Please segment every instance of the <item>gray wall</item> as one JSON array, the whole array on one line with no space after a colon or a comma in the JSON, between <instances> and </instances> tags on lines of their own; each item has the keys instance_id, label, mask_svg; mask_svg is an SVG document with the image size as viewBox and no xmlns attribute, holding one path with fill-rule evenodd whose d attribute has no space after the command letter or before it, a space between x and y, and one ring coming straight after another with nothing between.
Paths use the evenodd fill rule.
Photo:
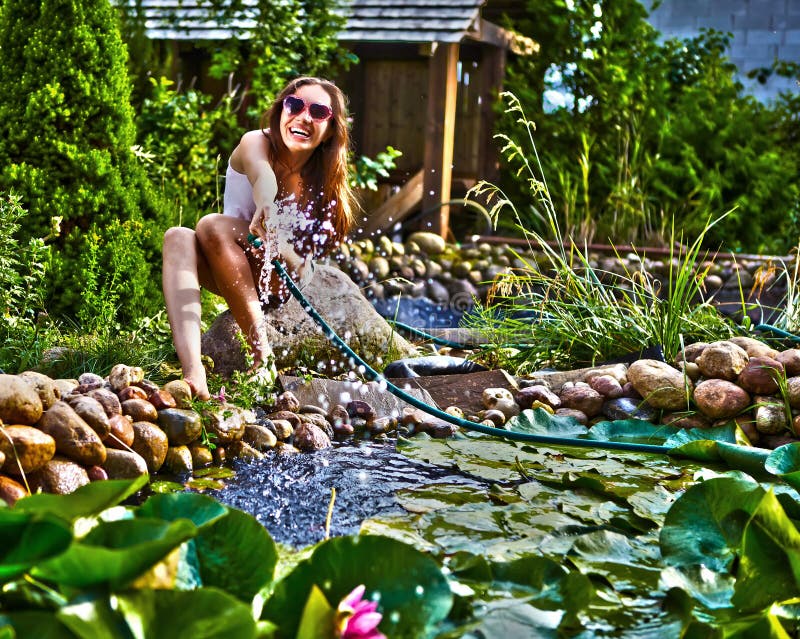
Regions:
<instances>
[{"instance_id":1,"label":"gray wall","mask_svg":"<svg viewBox=\"0 0 800 639\"><path fill-rule=\"evenodd\" d=\"M729 55L741 72L741 80L752 94L761 100L767 101L781 90L800 91L795 81L789 79L772 77L765 85L747 79L745 74L754 68L767 67L776 59L800 62L800 0L663 0L662 4L650 17L650 22L667 37L687 37L695 35L704 27L732 33L733 37ZM646 7L652 7L652 0L641 0Z\"/></svg>"}]
</instances>

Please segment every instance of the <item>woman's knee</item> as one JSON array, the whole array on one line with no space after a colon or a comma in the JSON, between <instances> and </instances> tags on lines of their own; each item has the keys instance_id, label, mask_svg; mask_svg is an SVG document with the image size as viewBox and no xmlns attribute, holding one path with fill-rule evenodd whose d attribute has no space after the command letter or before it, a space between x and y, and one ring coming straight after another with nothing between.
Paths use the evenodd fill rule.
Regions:
<instances>
[{"instance_id":1,"label":"woman's knee","mask_svg":"<svg viewBox=\"0 0 800 639\"><path fill-rule=\"evenodd\" d=\"M174 251L184 251L190 247L194 248L196 241L196 236L194 230L184 227L172 227L165 230L162 247L164 253L170 253Z\"/></svg>"}]
</instances>

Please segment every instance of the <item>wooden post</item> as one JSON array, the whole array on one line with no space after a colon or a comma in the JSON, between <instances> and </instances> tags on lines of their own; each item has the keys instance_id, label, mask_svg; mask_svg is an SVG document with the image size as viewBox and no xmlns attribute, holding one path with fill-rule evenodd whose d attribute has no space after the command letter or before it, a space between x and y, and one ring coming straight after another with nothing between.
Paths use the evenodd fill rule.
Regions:
<instances>
[{"instance_id":1,"label":"wooden post","mask_svg":"<svg viewBox=\"0 0 800 639\"><path fill-rule=\"evenodd\" d=\"M480 155L478 179L482 179L492 182L497 180L499 173L499 161L497 144L493 138L495 117L494 106L499 94L503 89L503 82L505 70L506 52L504 47L484 45L481 63L481 108Z\"/></svg>"},{"instance_id":2,"label":"wooden post","mask_svg":"<svg viewBox=\"0 0 800 639\"><path fill-rule=\"evenodd\" d=\"M428 101L425 134L424 170L423 183L423 210L431 209L450 199L456 109L456 100L458 84L457 69L459 50L459 43L439 43L430 59L429 68ZM434 212L422 222L427 226L430 222L429 230L447 238L449 230L449 205L439 208L438 215Z\"/></svg>"}]
</instances>

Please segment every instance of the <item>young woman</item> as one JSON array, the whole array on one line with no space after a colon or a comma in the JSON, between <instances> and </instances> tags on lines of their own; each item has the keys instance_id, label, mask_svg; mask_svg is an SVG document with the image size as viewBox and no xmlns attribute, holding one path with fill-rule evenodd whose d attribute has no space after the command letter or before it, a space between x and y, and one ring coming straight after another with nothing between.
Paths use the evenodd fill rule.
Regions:
<instances>
[{"instance_id":1,"label":"young woman","mask_svg":"<svg viewBox=\"0 0 800 639\"><path fill-rule=\"evenodd\" d=\"M163 246L163 289L175 348L183 369L183 375L198 399L209 398L205 371L201 363L200 286L224 297L252 351L255 373L274 379L274 365L271 347L265 338L263 306L283 304L290 295L270 264L277 257L293 276L307 282L315 260L331 251L343 238L352 224L352 195L348 182L349 138L345 100L341 91L331 81L303 76L289 83L262 117L262 129L245 133L230 158L226 174L223 214L210 214L200 219L195 230L177 226L166 230Z\"/></svg>"}]
</instances>

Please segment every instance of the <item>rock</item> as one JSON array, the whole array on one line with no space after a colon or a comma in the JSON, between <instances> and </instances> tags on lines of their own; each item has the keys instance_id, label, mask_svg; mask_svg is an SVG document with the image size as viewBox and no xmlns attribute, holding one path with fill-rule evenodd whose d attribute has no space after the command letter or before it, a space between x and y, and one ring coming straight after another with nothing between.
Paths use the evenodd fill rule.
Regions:
<instances>
[{"instance_id":1,"label":"rock","mask_svg":"<svg viewBox=\"0 0 800 639\"><path fill-rule=\"evenodd\" d=\"M108 417L122 413L121 403L117 395L111 390L104 388L98 388L90 391L85 395L99 402Z\"/></svg>"},{"instance_id":2,"label":"rock","mask_svg":"<svg viewBox=\"0 0 800 639\"><path fill-rule=\"evenodd\" d=\"M367 425L367 429L371 436L383 435L395 431L397 426L397 420L388 416L380 417L374 420ZM328 435L332 438L332 433Z\"/></svg>"},{"instance_id":3,"label":"rock","mask_svg":"<svg viewBox=\"0 0 800 639\"><path fill-rule=\"evenodd\" d=\"M157 422L158 417L158 413L155 407L148 400L135 398L123 401L121 405L123 414L130 416L133 421L142 421Z\"/></svg>"},{"instance_id":4,"label":"rock","mask_svg":"<svg viewBox=\"0 0 800 639\"><path fill-rule=\"evenodd\" d=\"M97 433L65 402L59 401L44 413L38 423L39 428L55 440L57 452L84 466L103 465L106 457L106 449Z\"/></svg>"},{"instance_id":5,"label":"rock","mask_svg":"<svg viewBox=\"0 0 800 639\"><path fill-rule=\"evenodd\" d=\"M622 386L618 380L609 375L599 375L591 378L588 382L589 386L608 399L614 399L622 397L623 393Z\"/></svg>"},{"instance_id":6,"label":"rock","mask_svg":"<svg viewBox=\"0 0 800 639\"><path fill-rule=\"evenodd\" d=\"M92 372L83 372L78 378L78 385L86 388L80 392L85 392L94 388L102 387L105 383L105 379L101 376Z\"/></svg>"},{"instance_id":7,"label":"rock","mask_svg":"<svg viewBox=\"0 0 800 639\"><path fill-rule=\"evenodd\" d=\"M134 436L134 440L131 448L144 459L150 473L157 472L161 467L166 459L169 443L166 435L159 427L152 423L143 421L135 421L133 424Z\"/></svg>"},{"instance_id":8,"label":"rock","mask_svg":"<svg viewBox=\"0 0 800 639\"><path fill-rule=\"evenodd\" d=\"M742 431L753 446L759 445L760 439L760 434L757 428L755 419L751 411L749 411L745 414L739 415L734 418L735 423Z\"/></svg>"},{"instance_id":9,"label":"rock","mask_svg":"<svg viewBox=\"0 0 800 639\"><path fill-rule=\"evenodd\" d=\"M684 429L705 428L710 428L711 423L707 417L700 413L687 413L684 411L673 413L667 413L662 416L662 423L675 427Z\"/></svg>"},{"instance_id":10,"label":"rock","mask_svg":"<svg viewBox=\"0 0 800 639\"><path fill-rule=\"evenodd\" d=\"M20 425L11 425L3 428L0 434L0 448L5 460L1 470L6 474L21 475L20 466L25 474L43 467L56 453L56 442L51 436L32 426Z\"/></svg>"},{"instance_id":11,"label":"rock","mask_svg":"<svg viewBox=\"0 0 800 639\"><path fill-rule=\"evenodd\" d=\"M800 375L800 348L791 348L778 353L775 359L783 365L787 376L790 377Z\"/></svg>"},{"instance_id":12,"label":"rock","mask_svg":"<svg viewBox=\"0 0 800 639\"><path fill-rule=\"evenodd\" d=\"M304 422L294 431L294 445L302 451L313 451L325 449L331 446L331 440L325 432L315 424Z\"/></svg>"},{"instance_id":13,"label":"rock","mask_svg":"<svg viewBox=\"0 0 800 639\"><path fill-rule=\"evenodd\" d=\"M23 378L16 375L0 374L0 421L6 424L31 425L36 424L43 412L43 404L35 387Z\"/></svg>"},{"instance_id":14,"label":"rock","mask_svg":"<svg viewBox=\"0 0 800 639\"><path fill-rule=\"evenodd\" d=\"M325 416L314 413L301 413L299 416L302 423L311 423L317 426L331 438L333 437L333 430L331 425Z\"/></svg>"},{"instance_id":15,"label":"rock","mask_svg":"<svg viewBox=\"0 0 800 639\"><path fill-rule=\"evenodd\" d=\"M628 370L628 378L638 393L654 408L670 410L678 410L687 406L687 394L692 392L693 383L679 371L668 364L657 360L641 359L631 364Z\"/></svg>"},{"instance_id":16,"label":"rock","mask_svg":"<svg viewBox=\"0 0 800 639\"><path fill-rule=\"evenodd\" d=\"M719 341L708 345L696 360L702 374L707 378L716 378L734 381L745 367L749 359L746 351L730 341Z\"/></svg>"},{"instance_id":17,"label":"rock","mask_svg":"<svg viewBox=\"0 0 800 639\"><path fill-rule=\"evenodd\" d=\"M751 393L767 395L772 394L777 392L779 388L778 380L783 379L784 375L783 365L776 360L768 357L758 356L752 356L738 377L737 384Z\"/></svg>"},{"instance_id":18,"label":"rock","mask_svg":"<svg viewBox=\"0 0 800 639\"><path fill-rule=\"evenodd\" d=\"M186 409L190 409L191 407L192 394L190 386L186 381L181 379L182 380L173 380L165 384L163 388L168 393L174 398L177 408Z\"/></svg>"},{"instance_id":19,"label":"rock","mask_svg":"<svg viewBox=\"0 0 800 639\"><path fill-rule=\"evenodd\" d=\"M119 414L109 418L109 424L110 430L108 435L104 440L105 446L125 450L131 446L134 440L133 421L129 416Z\"/></svg>"},{"instance_id":20,"label":"rock","mask_svg":"<svg viewBox=\"0 0 800 639\"><path fill-rule=\"evenodd\" d=\"M444 252L446 247L446 242L439 234L423 231L418 231L409 235L406 241L417 245L418 249L428 255L438 255Z\"/></svg>"},{"instance_id":21,"label":"rock","mask_svg":"<svg viewBox=\"0 0 800 639\"><path fill-rule=\"evenodd\" d=\"M415 347L393 330L361 293L358 288L340 269L319 263L315 268L313 277L302 293L338 335L371 366L381 369L385 361L417 355ZM314 353L314 367L321 363L322 372L349 370L347 358L321 334L316 324L293 298L277 309L269 309L266 314L265 336L270 344L279 345L275 350L276 365L280 370L306 360L308 353ZM202 352L214 360L214 372L228 378L234 370L246 370L247 366L238 338L239 327L228 310L217 318L202 338Z\"/></svg>"},{"instance_id":22,"label":"rock","mask_svg":"<svg viewBox=\"0 0 800 639\"><path fill-rule=\"evenodd\" d=\"M351 419L356 418L361 418L365 420L367 424L376 419L377 414L372 406L367 402L360 400L351 400L346 406L347 413Z\"/></svg>"},{"instance_id":23,"label":"rock","mask_svg":"<svg viewBox=\"0 0 800 639\"><path fill-rule=\"evenodd\" d=\"M254 448L242 440L238 440L233 442L227 447L227 451L230 458L245 461L255 461L263 458L264 454Z\"/></svg>"},{"instance_id":24,"label":"rock","mask_svg":"<svg viewBox=\"0 0 800 639\"><path fill-rule=\"evenodd\" d=\"M8 506L12 506L21 498L28 496L27 490L23 485L11 478L0 474L0 500L4 501Z\"/></svg>"},{"instance_id":25,"label":"rock","mask_svg":"<svg viewBox=\"0 0 800 639\"><path fill-rule=\"evenodd\" d=\"M158 412L165 409L176 408L177 404L175 400L170 393L164 390L156 390L148 395L148 401L155 407Z\"/></svg>"},{"instance_id":26,"label":"rock","mask_svg":"<svg viewBox=\"0 0 800 639\"><path fill-rule=\"evenodd\" d=\"M29 475L28 480L33 491L41 490L43 492L63 495L71 493L81 487L91 482L86 470L80 465L66 458L56 456L44 465L41 469Z\"/></svg>"},{"instance_id":27,"label":"rock","mask_svg":"<svg viewBox=\"0 0 800 639\"><path fill-rule=\"evenodd\" d=\"M336 404L331 410L328 415L328 420L332 425L335 430L338 425L349 424L350 420L350 416L346 408L340 404Z\"/></svg>"},{"instance_id":28,"label":"rock","mask_svg":"<svg viewBox=\"0 0 800 639\"><path fill-rule=\"evenodd\" d=\"M200 414L193 410L174 408L167 408L158 412L157 419L159 425L166 434L169 441L172 446L186 445L198 439L202 433L202 419Z\"/></svg>"},{"instance_id":29,"label":"rock","mask_svg":"<svg viewBox=\"0 0 800 639\"><path fill-rule=\"evenodd\" d=\"M495 409L487 409L486 411L482 411L479 415L483 420L489 420L492 424L494 426L499 428L503 427L506 421L506 417L503 412Z\"/></svg>"},{"instance_id":30,"label":"rock","mask_svg":"<svg viewBox=\"0 0 800 639\"><path fill-rule=\"evenodd\" d=\"M290 391L285 391L276 398L275 406L274 407L276 412L287 411L294 413L298 412L301 406L299 401L295 394Z\"/></svg>"},{"instance_id":31,"label":"rock","mask_svg":"<svg viewBox=\"0 0 800 639\"><path fill-rule=\"evenodd\" d=\"M277 411L279 412L270 413L267 418L272 421L277 420L281 420L288 421L293 429L297 427L301 422L300 416L293 412L289 411Z\"/></svg>"},{"instance_id":32,"label":"rock","mask_svg":"<svg viewBox=\"0 0 800 639\"><path fill-rule=\"evenodd\" d=\"M592 380L596 377L603 376L609 376L616 380L622 387L628 380L627 375L627 365L620 363L596 367L585 373L582 380L591 385Z\"/></svg>"},{"instance_id":33,"label":"rock","mask_svg":"<svg viewBox=\"0 0 800 639\"><path fill-rule=\"evenodd\" d=\"M18 376L31 385L36 391L40 398L44 410L46 410L61 398L61 393L53 379L41 373L34 371L26 371L19 374Z\"/></svg>"},{"instance_id":34,"label":"rock","mask_svg":"<svg viewBox=\"0 0 800 639\"><path fill-rule=\"evenodd\" d=\"M108 376L108 380L111 387L116 393L133 384L131 367L123 364L115 364L112 368Z\"/></svg>"},{"instance_id":35,"label":"rock","mask_svg":"<svg viewBox=\"0 0 800 639\"><path fill-rule=\"evenodd\" d=\"M576 409L570 408L557 408L555 411L555 415L561 417L568 417L574 419L579 423L584 426L588 425L589 419L587 415L581 411Z\"/></svg>"},{"instance_id":36,"label":"rock","mask_svg":"<svg viewBox=\"0 0 800 639\"><path fill-rule=\"evenodd\" d=\"M274 418L270 417L271 420L275 429L277 439L280 441L285 441L291 438L294 433L294 429L292 425L288 420Z\"/></svg>"},{"instance_id":37,"label":"rock","mask_svg":"<svg viewBox=\"0 0 800 639\"><path fill-rule=\"evenodd\" d=\"M555 409L561 407L561 399L554 393L546 387L542 385L536 385L523 388L515 395L515 400L521 410L529 409L534 402L539 402L546 404Z\"/></svg>"},{"instance_id":38,"label":"rock","mask_svg":"<svg viewBox=\"0 0 800 639\"><path fill-rule=\"evenodd\" d=\"M500 387L484 389L482 393L482 403L485 408L498 410L504 414L507 420L519 414L521 409L514 400L514 396L510 390Z\"/></svg>"},{"instance_id":39,"label":"rock","mask_svg":"<svg viewBox=\"0 0 800 639\"><path fill-rule=\"evenodd\" d=\"M654 408L646 402L625 397L619 397L603 402L601 413L610 420L617 420L636 419L648 421L653 421L656 416L656 412Z\"/></svg>"},{"instance_id":40,"label":"rock","mask_svg":"<svg viewBox=\"0 0 800 639\"><path fill-rule=\"evenodd\" d=\"M54 385L58 392L59 392L60 398L65 398L73 392L79 385L76 379L56 379L54 381Z\"/></svg>"},{"instance_id":41,"label":"rock","mask_svg":"<svg viewBox=\"0 0 800 639\"><path fill-rule=\"evenodd\" d=\"M69 405L98 435L102 439L106 437L110 430L109 418L104 408L99 401L88 395L71 395L67 401ZM96 392L103 389L97 389L89 392Z\"/></svg>"},{"instance_id":42,"label":"rock","mask_svg":"<svg viewBox=\"0 0 800 639\"><path fill-rule=\"evenodd\" d=\"M765 357L775 359L779 353L776 350L759 340L750 337L742 336L736 336L726 340L737 345L745 350L750 358L757 357Z\"/></svg>"},{"instance_id":43,"label":"rock","mask_svg":"<svg viewBox=\"0 0 800 639\"><path fill-rule=\"evenodd\" d=\"M193 459L192 454L188 447L184 445L178 446L171 446L167 449L167 453L164 461L164 465L171 473L178 474L191 473L193 470Z\"/></svg>"},{"instance_id":44,"label":"rock","mask_svg":"<svg viewBox=\"0 0 800 639\"><path fill-rule=\"evenodd\" d=\"M106 471L100 466L92 466L88 468L87 467L86 471L90 481L103 481L108 480L108 475Z\"/></svg>"},{"instance_id":45,"label":"rock","mask_svg":"<svg viewBox=\"0 0 800 639\"><path fill-rule=\"evenodd\" d=\"M106 460L102 467L106 472L109 479L132 479L144 475L148 475L148 468L144 459L137 453L132 451L124 450L108 449Z\"/></svg>"},{"instance_id":46,"label":"rock","mask_svg":"<svg viewBox=\"0 0 800 639\"><path fill-rule=\"evenodd\" d=\"M210 449L206 446L201 444L195 443L190 446L189 448L192 458L193 468L199 468L207 466L213 463L213 455Z\"/></svg>"},{"instance_id":47,"label":"rock","mask_svg":"<svg viewBox=\"0 0 800 639\"><path fill-rule=\"evenodd\" d=\"M258 451L264 451L274 448L277 442L277 435L266 427L259 424L247 424L245 427L245 432L242 440Z\"/></svg>"},{"instance_id":48,"label":"rock","mask_svg":"<svg viewBox=\"0 0 800 639\"><path fill-rule=\"evenodd\" d=\"M766 397L755 398L758 403L755 409L755 417L756 427L760 434L773 435L783 433L788 430L787 420L784 406L772 398Z\"/></svg>"},{"instance_id":49,"label":"rock","mask_svg":"<svg viewBox=\"0 0 800 639\"><path fill-rule=\"evenodd\" d=\"M244 434L246 421L240 408L233 406L226 406L218 410L206 412L203 417L207 422L207 430L209 434L214 436L214 442L223 445L241 439Z\"/></svg>"},{"instance_id":50,"label":"rock","mask_svg":"<svg viewBox=\"0 0 800 639\"><path fill-rule=\"evenodd\" d=\"M147 400L148 395L146 391L138 386L128 386L120 391L118 394L120 401L123 402L134 399L145 401Z\"/></svg>"},{"instance_id":51,"label":"rock","mask_svg":"<svg viewBox=\"0 0 800 639\"><path fill-rule=\"evenodd\" d=\"M713 420L732 417L744 411L751 404L751 398L746 390L729 381L721 379L709 379L699 383L696 387L693 395L694 401L700 411Z\"/></svg>"},{"instance_id":52,"label":"rock","mask_svg":"<svg viewBox=\"0 0 800 639\"><path fill-rule=\"evenodd\" d=\"M569 385L565 384L560 393L561 405L562 408L570 408L578 410L585 414L590 419L601 412L604 400L603 396L593 389L588 384L576 385Z\"/></svg>"}]
</instances>

